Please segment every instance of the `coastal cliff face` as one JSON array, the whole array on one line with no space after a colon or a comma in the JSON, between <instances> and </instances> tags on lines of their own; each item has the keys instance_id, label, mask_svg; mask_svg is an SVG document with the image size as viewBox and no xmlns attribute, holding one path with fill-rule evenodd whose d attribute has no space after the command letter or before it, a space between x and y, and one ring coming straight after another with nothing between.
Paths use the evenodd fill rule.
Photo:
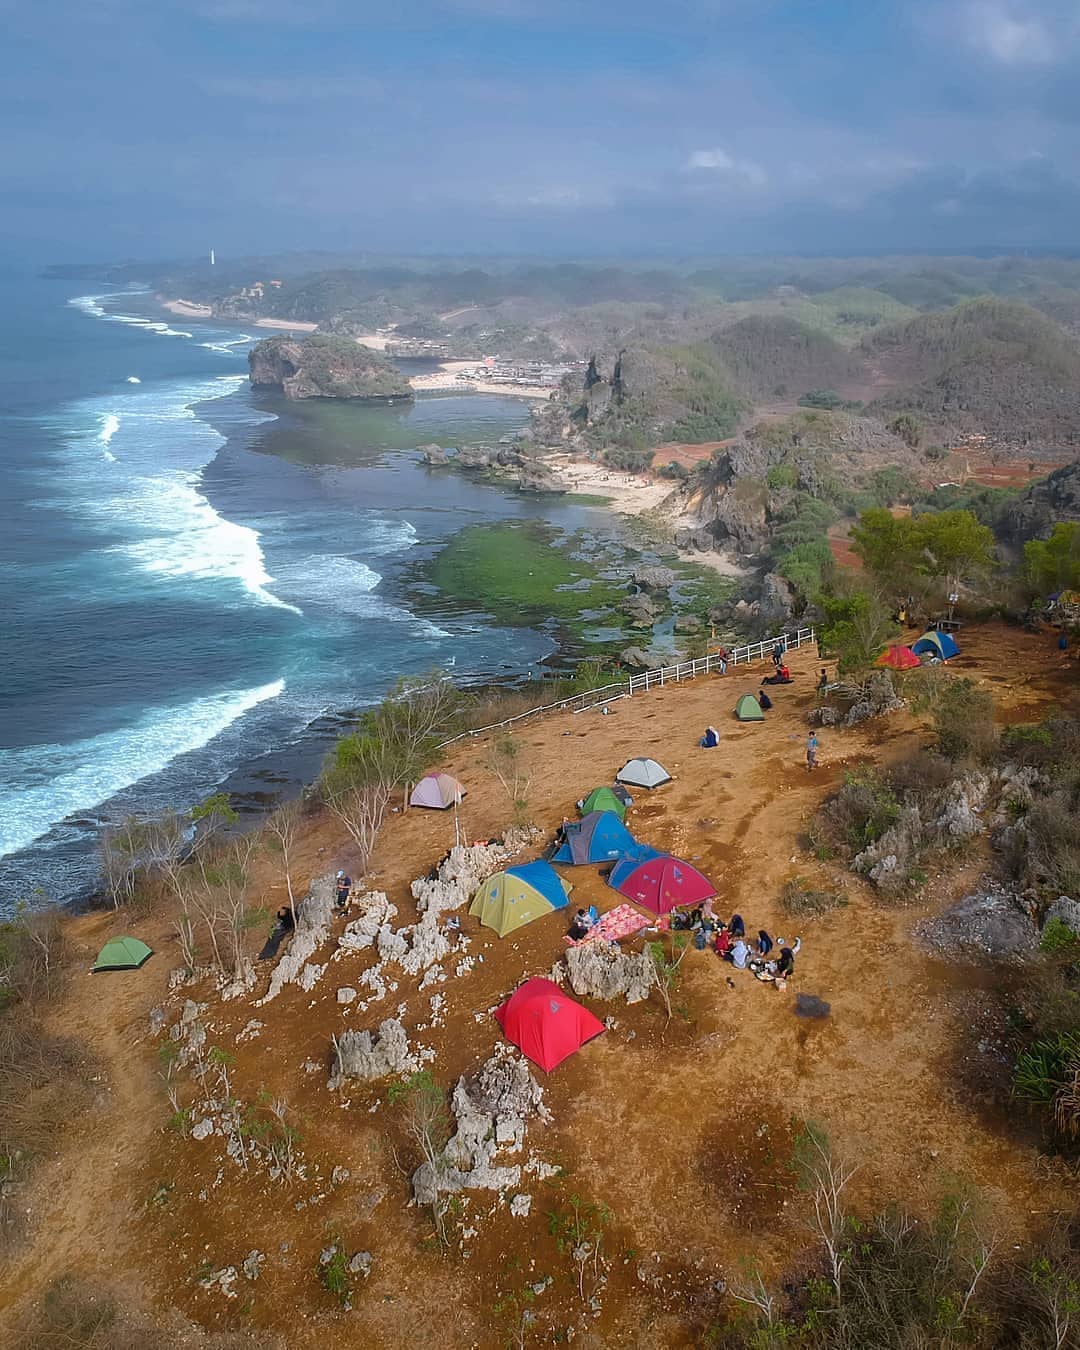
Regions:
<instances>
[{"instance_id":1,"label":"coastal cliff face","mask_svg":"<svg viewBox=\"0 0 1080 1350\"><path fill-rule=\"evenodd\" d=\"M378 354L347 338L317 334L300 341L286 336L271 337L256 344L248 354L252 386L278 388L291 399L321 398L380 400L413 397L412 389L401 372Z\"/></svg>"}]
</instances>

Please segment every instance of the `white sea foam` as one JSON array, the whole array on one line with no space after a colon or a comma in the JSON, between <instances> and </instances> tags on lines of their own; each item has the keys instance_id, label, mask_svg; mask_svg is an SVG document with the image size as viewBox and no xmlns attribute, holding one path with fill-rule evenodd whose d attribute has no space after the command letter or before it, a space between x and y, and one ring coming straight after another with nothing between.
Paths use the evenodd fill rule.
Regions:
<instances>
[{"instance_id":1,"label":"white sea foam","mask_svg":"<svg viewBox=\"0 0 1080 1350\"><path fill-rule=\"evenodd\" d=\"M133 376L128 376L126 382L130 384L140 384L141 382L140 378L132 375Z\"/></svg>"},{"instance_id":2,"label":"white sea foam","mask_svg":"<svg viewBox=\"0 0 1080 1350\"><path fill-rule=\"evenodd\" d=\"M235 339L224 341L207 341L200 344L203 348L223 354L235 356L240 354L233 349L255 341L250 335L245 334Z\"/></svg>"},{"instance_id":3,"label":"white sea foam","mask_svg":"<svg viewBox=\"0 0 1080 1350\"><path fill-rule=\"evenodd\" d=\"M426 619L390 603L374 593L382 578L380 574L360 560L337 555L315 554L278 568L274 583L279 594L290 597L301 607L322 606L343 614L405 624L427 637L444 638L450 635Z\"/></svg>"},{"instance_id":4,"label":"white sea foam","mask_svg":"<svg viewBox=\"0 0 1080 1350\"><path fill-rule=\"evenodd\" d=\"M246 381L244 376L232 375L173 385L144 387L124 398L122 417L93 399L70 410L75 428L85 427L88 412L97 427L96 441L111 462L123 461L123 475L110 469L108 479L96 484L74 480L77 510L101 521L118 541L109 548L148 572L167 579L238 580L248 598L299 613L298 609L266 589L271 583L256 530L220 517L201 490L203 472L225 440L216 430L195 416L192 405L232 393ZM75 469L93 473L80 451L86 433L74 430L68 442L76 452Z\"/></svg>"},{"instance_id":5,"label":"white sea foam","mask_svg":"<svg viewBox=\"0 0 1080 1350\"><path fill-rule=\"evenodd\" d=\"M283 679L257 687L202 697L179 706L148 710L130 725L70 744L35 746L0 753L0 783L28 785L4 792L0 799L0 857L26 847L67 816L90 809L138 781L164 769L175 757L201 748L252 708L283 693Z\"/></svg>"},{"instance_id":6,"label":"white sea foam","mask_svg":"<svg viewBox=\"0 0 1080 1350\"><path fill-rule=\"evenodd\" d=\"M153 320L138 316L107 311L100 302L116 297L118 293L107 293L100 295L91 295L73 298L67 303L92 317L110 322L114 322L154 332L160 335L190 339L194 336L191 332L173 329L167 322Z\"/></svg>"}]
</instances>

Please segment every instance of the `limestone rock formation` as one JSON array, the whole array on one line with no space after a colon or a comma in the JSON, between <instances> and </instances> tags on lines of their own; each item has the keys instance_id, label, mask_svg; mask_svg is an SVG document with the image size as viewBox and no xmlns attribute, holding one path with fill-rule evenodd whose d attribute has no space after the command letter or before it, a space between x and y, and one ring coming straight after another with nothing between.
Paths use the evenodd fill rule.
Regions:
<instances>
[{"instance_id":1,"label":"limestone rock formation","mask_svg":"<svg viewBox=\"0 0 1080 1350\"><path fill-rule=\"evenodd\" d=\"M334 1091L350 1078L369 1080L385 1077L391 1074L416 1072L420 1063L411 1055L405 1028L398 1019L385 1019L376 1034L369 1031L346 1031L333 1039L334 1065L328 1085Z\"/></svg>"},{"instance_id":2,"label":"limestone rock formation","mask_svg":"<svg viewBox=\"0 0 1080 1350\"><path fill-rule=\"evenodd\" d=\"M643 591L666 591L676 582L677 578L673 570L665 566L659 565L643 565L633 569L631 576L631 581Z\"/></svg>"},{"instance_id":3,"label":"limestone rock formation","mask_svg":"<svg viewBox=\"0 0 1080 1350\"><path fill-rule=\"evenodd\" d=\"M496 1163L498 1153L520 1151L529 1121L534 1115L548 1123L552 1118L543 1104L543 1091L532 1075L527 1062L511 1047L500 1043L472 1081L462 1076L454 1090L451 1104L457 1127L436 1167L426 1161L412 1176L413 1197L418 1204L433 1204L440 1194L470 1189L502 1190L520 1183L521 1166Z\"/></svg>"},{"instance_id":4,"label":"limestone rock formation","mask_svg":"<svg viewBox=\"0 0 1080 1350\"><path fill-rule=\"evenodd\" d=\"M249 352L250 383L256 387L278 388L290 399L321 398L352 399L381 401L413 398L412 390L406 378L381 355L346 337L314 333L302 341L285 335L259 341Z\"/></svg>"},{"instance_id":5,"label":"limestone rock formation","mask_svg":"<svg viewBox=\"0 0 1080 1350\"><path fill-rule=\"evenodd\" d=\"M539 460L531 460L522 467L518 479L518 490L526 493L564 494L568 492L568 485L558 478L546 464Z\"/></svg>"},{"instance_id":6,"label":"limestone rock formation","mask_svg":"<svg viewBox=\"0 0 1080 1350\"><path fill-rule=\"evenodd\" d=\"M309 894L298 907L295 930L288 947L273 970L268 991L257 1007L275 998L285 984L300 983L308 989L313 981L305 983L304 972L311 957L328 938L335 900L335 881L332 873L313 881Z\"/></svg>"},{"instance_id":7,"label":"limestone rock formation","mask_svg":"<svg viewBox=\"0 0 1080 1350\"><path fill-rule=\"evenodd\" d=\"M966 897L939 916L925 920L916 926L916 934L923 943L947 959L990 958L996 960L1020 958L1035 949L1037 938L1036 926L1023 902L1011 893L989 888Z\"/></svg>"},{"instance_id":8,"label":"limestone rock formation","mask_svg":"<svg viewBox=\"0 0 1080 1350\"><path fill-rule=\"evenodd\" d=\"M437 444L431 443L418 447L418 451L423 457L426 464L433 466L445 466L449 461L445 450Z\"/></svg>"},{"instance_id":9,"label":"limestone rock formation","mask_svg":"<svg viewBox=\"0 0 1080 1350\"><path fill-rule=\"evenodd\" d=\"M625 953L593 941L581 946L567 948L565 960L571 986L576 994L605 999L625 997L628 1004L648 999L650 991L655 982L654 965L646 952Z\"/></svg>"}]
</instances>

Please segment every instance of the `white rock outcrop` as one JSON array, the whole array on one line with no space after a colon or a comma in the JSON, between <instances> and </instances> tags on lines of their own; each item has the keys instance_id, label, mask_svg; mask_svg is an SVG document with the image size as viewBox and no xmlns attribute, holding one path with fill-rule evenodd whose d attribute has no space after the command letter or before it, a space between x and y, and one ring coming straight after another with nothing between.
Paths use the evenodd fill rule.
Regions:
<instances>
[{"instance_id":1,"label":"white rock outcrop","mask_svg":"<svg viewBox=\"0 0 1080 1350\"><path fill-rule=\"evenodd\" d=\"M382 1022L377 1032L349 1030L333 1038L334 1065L329 1082L330 1090L336 1090L348 1079L372 1080L395 1074L416 1072L419 1068L419 1060L411 1053L405 1028L397 1019L388 1018Z\"/></svg>"},{"instance_id":2,"label":"white rock outcrop","mask_svg":"<svg viewBox=\"0 0 1080 1350\"><path fill-rule=\"evenodd\" d=\"M654 966L647 952L625 953L597 941L567 949L564 958L571 987L576 994L603 999L625 997L628 1004L648 999L650 991L655 983Z\"/></svg>"},{"instance_id":3,"label":"white rock outcrop","mask_svg":"<svg viewBox=\"0 0 1080 1350\"><path fill-rule=\"evenodd\" d=\"M310 958L328 940L335 902L335 879L332 873L313 881L309 894L298 908L295 929L288 947L273 970L268 991L255 1006L260 1006L276 997L286 984L299 983L306 989L310 989L325 968L310 965Z\"/></svg>"}]
</instances>

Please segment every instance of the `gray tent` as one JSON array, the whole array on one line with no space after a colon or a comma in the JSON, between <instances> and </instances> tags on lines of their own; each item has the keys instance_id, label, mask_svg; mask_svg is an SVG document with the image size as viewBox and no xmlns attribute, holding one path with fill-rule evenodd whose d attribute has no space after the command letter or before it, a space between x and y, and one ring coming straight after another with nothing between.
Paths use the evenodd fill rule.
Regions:
<instances>
[{"instance_id":1,"label":"gray tent","mask_svg":"<svg viewBox=\"0 0 1080 1350\"><path fill-rule=\"evenodd\" d=\"M638 757L628 761L616 776L616 781L630 785L653 789L671 780L671 775L656 761L650 758Z\"/></svg>"}]
</instances>

